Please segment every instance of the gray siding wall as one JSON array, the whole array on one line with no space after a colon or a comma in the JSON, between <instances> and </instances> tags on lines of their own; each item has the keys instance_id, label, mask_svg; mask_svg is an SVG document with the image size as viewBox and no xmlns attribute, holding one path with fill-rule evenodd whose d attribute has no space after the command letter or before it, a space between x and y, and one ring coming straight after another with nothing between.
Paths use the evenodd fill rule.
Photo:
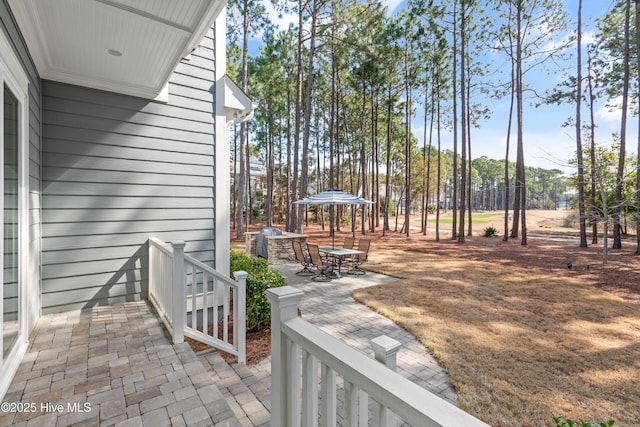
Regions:
<instances>
[{"instance_id":1,"label":"gray siding wall","mask_svg":"<svg viewBox=\"0 0 640 427\"><path fill-rule=\"evenodd\" d=\"M164 103L48 81L42 81L42 125L43 139L42 162L42 298L43 314L147 298L147 238L154 236L166 241L183 240L187 242L186 252L211 265L214 258L214 105L213 34L211 30L189 61L183 60L177 67L169 83L169 103Z\"/></svg>"},{"instance_id":2,"label":"gray siding wall","mask_svg":"<svg viewBox=\"0 0 640 427\"><path fill-rule=\"evenodd\" d=\"M41 173L41 92L40 79L30 55L8 5L6 1L0 2L0 28L12 45L13 50L20 61L25 72L29 79L29 122L28 151L29 161L28 170L29 180L28 184L29 200L29 248L30 258L27 267L29 280L27 292L28 305L29 309L35 311L39 301L40 265L41 221L41 201L40 197L41 191L40 181ZM28 317L29 329L33 328L38 312L31 312Z\"/></svg>"}]
</instances>

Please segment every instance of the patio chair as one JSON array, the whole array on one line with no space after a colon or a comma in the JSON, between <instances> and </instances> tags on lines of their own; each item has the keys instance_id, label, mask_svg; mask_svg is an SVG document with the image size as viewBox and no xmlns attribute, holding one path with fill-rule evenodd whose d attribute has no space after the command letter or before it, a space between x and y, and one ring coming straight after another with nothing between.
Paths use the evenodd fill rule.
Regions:
<instances>
[{"instance_id":1,"label":"patio chair","mask_svg":"<svg viewBox=\"0 0 640 427\"><path fill-rule=\"evenodd\" d=\"M369 249L370 249L371 241L370 239L360 239L358 243L358 250L364 252L364 254L358 254L349 259L351 264L351 268L347 272L347 274L364 275L366 272L359 267L367 261Z\"/></svg>"},{"instance_id":2,"label":"patio chair","mask_svg":"<svg viewBox=\"0 0 640 427\"><path fill-rule=\"evenodd\" d=\"M311 276L316 274L308 268L312 266L311 258L307 254L306 257L303 251L302 246L299 240L293 240L292 244L295 255L296 261L300 262L303 267L303 269L297 272L296 271L296 275L303 276Z\"/></svg>"},{"instance_id":3,"label":"patio chair","mask_svg":"<svg viewBox=\"0 0 640 427\"><path fill-rule=\"evenodd\" d=\"M318 271L316 275L311 278L312 280L317 281L328 281L332 279L330 275L330 268L332 268L332 264L323 260L323 259L320 253L318 245L312 244L307 244L308 249L310 258L313 265Z\"/></svg>"},{"instance_id":4,"label":"patio chair","mask_svg":"<svg viewBox=\"0 0 640 427\"><path fill-rule=\"evenodd\" d=\"M343 247L345 249L352 249L355 243L355 238L353 237L345 237L345 239Z\"/></svg>"}]
</instances>

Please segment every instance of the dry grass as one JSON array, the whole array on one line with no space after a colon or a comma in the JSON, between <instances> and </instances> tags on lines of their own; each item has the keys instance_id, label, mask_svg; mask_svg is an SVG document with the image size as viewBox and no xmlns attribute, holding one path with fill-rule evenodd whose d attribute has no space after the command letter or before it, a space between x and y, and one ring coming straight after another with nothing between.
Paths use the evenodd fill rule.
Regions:
<instances>
[{"instance_id":1,"label":"dry grass","mask_svg":"<svg viewBox=\"0 0 640 427\"><path fill-rule=\"evenodd\" d=\"M413 332L435 355L448 370L458 393L460 407L494 426L535 426L554 425L552 415L558 415L601 422L606 418L616 419L616 425L640 425L640 314L638 306L576 279L531 269L400 250L387 250L382 253L372 252L367 268L401 278L399 282L358 290L353 294L356 298Z\"/></svg>"}]
</instances>

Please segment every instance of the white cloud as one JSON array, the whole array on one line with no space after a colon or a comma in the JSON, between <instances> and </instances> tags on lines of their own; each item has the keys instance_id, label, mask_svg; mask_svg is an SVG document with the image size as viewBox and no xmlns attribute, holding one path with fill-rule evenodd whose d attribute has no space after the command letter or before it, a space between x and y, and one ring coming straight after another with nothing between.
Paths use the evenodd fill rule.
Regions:
<instances>
[{"instance_id":1,"label":"white cloud","mask_svg":"<svg viewBox=\"0 0 640 427\"><path fill-rule=\"evenodd\" d=\"M298 18L296 14L289 13L287 14L281 13L274 8L272 2L263 2L269 19L279 30L283 31L288 30L290 23L297 24Z\"/></svg>"},{"instance_id":2,"label":"white cloud","mask_svg":"<svg viewBox=\"0 0 640 427\"><path fill-rule=\"evenodd\" d=\"M385 0L381 3L387 7L388 15L392 15L398 6L399 4L403 2L403 0Z\"/></svg>"},{"instance_id":3,"label":"white cloud","mask_svg":"<svg viewBox=\"0 0 640 427\"><path fill-rule=\"evenodd\" d=\"M621 114L619 107L620 107L622 103L622 97L617 97L612 100L608 103L604 104L597 108L595 114L597 121L603 123L607 125L620 124Z\"/></svg>"},{"instance_id":4,"label":"white cloud","mask_svg":"<svg viewBox=\"0 0 640 427\"><path fill-rule=\"evenodd\" d=\"M592 31L586 31L582 33L582 43L583 47L585 47L590 44L593 44L596 40L595 33Z\"/></svg>"}]
</instances>

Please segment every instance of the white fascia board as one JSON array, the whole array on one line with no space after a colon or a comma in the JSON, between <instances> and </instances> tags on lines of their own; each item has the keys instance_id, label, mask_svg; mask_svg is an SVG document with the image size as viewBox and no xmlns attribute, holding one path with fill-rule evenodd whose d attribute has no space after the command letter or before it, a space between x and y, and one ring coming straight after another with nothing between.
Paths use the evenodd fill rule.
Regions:
<instances>
[{"instance_id":1,"label":"white fascia board","mask_svg":"<svg viewBox=\"0 0 640 427\"><path fill-rule=\"evenodd\" d=\"M224 106L225 106L227 123L233 122L238 123L246 121L253 117L254 111L257 106L241 88L227 75L224 76L225 95Z\"/></svg>"}]
</instances>

